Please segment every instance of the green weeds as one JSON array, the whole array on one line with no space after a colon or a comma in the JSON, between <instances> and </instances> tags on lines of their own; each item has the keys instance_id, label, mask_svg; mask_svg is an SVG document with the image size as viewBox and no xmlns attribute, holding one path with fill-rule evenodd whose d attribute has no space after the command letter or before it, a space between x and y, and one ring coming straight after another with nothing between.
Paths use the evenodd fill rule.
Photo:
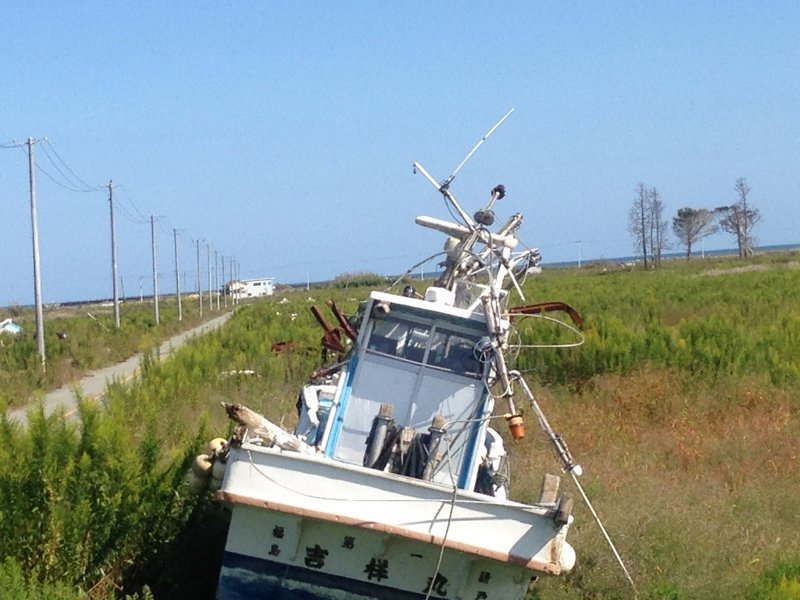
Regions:
<instances>
[{"instance_id":1,"label":"green weeds","mask_svg":"<svg viewBox=\"0 0 800 600\"><path fill-rule=\"evenodd\" d=\"M771 260L758 269L740 270L741 263L681 262L657 272L602 271L596 268L546 272L525 284L528 301L565 300L587 318L586 343L581 348L521 350L513 366L527 371L538 399L554 428L562 433L585 472L582 481L637 583L640 598L689 600L709 598L778 599L797 597L800 544L800 480L796 439L800 423L800 274L791 261ZM134 381L109 385L101 408L82 401L78 422L34 412L27 430L0 419L0 588L16 590L16 597L73 598L110 581L106 598L135 594L165 598L210 598L225 532L225 510L206 499L189 497L185 481L189 460L209 439L231 431L219 402L243 402L289 428L294 423L297 388L318 365L321 331L310 312L309 292L294 292L240 307L225 328L193 341L163 362L147 354ZM576 570L564 578L542 578L530 597L542 600L632 598L632 593L588 511L577 502L570 540L579 554ZM524 502L537 498L539 481L528 474L560 470L530 417L528 438L508 444L513 455L512 496ZM575 335L541 320L527 319L521 329L521 343L568 344ZM319 306L331 296L347 314L353 314L366 289L313 290ZM274 342L293 341L290 350L273 351ZM3 360L22 360L11 352Z\"/></svg>"},{"instance_id":2,"label":"green weeds","mask_svg":"<svg viewBox=\"0 0 800 600\"><path fill-rule=\"evenodd\" d=\"M613 272L602 275L572 271L548 273L527 283L526 296L540 300L566 300L586 318L586 342L581 348L557 352L542 350L521 353L518 368L534 373L539 380L547 383L579 385L599 374L630 374L643 365L676 368L692 374L700 380L762 376L778 387L800 385L800 269L779 267L763 270L711 272L702 262L693 269L685 267L648 272ZM546 322L538 327L528 319L526 338L541 343L563 343L575 337L571 333L555 329Z\"/></svg>"},{"instance_id":3,"label":"green weeds","mask_svg":"<svg viewBox=\"0 0 800 600\"><path fill-rule=\"evenodd\" d=\"M122 361L137 353L147 350L180 331L192 328L202 322L196 302L183 302L183 319L179 322L174 299L165 299L160 310L160 323L156 326L151 303L125 302L121 308L121 327L115 329L112 309L108 306L89 306L66 308L50 308L45 311L45 343L47 362L46 372L42 372L35 336L36 324L31 309L6 309L16 314L15 321L23 327L23 332L15 336L0 333L0 409L23 406L37 396L78 379L89 371Z\"/></svg>"}]
</instances>

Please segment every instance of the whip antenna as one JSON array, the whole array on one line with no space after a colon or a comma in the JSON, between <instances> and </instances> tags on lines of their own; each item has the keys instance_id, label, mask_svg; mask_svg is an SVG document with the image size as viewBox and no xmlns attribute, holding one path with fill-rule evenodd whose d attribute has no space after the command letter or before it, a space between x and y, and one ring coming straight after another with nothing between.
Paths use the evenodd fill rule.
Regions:
<instances>
[{"instance_id":1,"label":"whip antenna","mask_svg":"<svg viewBox=\"0 0 800 600\"><path fill-rule=\"evenodd\" d=\"M413 164L414 173L420 172L452 205L456 210L463 221L471 230L475 231L475 222L462 208L458 203L453 195L449 191L449 186L458 172L468 160L486 140L511 114L516 109L512 108L484 135L459 164L447 179L440 183L429 173L424 168L420 163L415 161Z\"/></svg>"},{"instance_id":2,"label":"whip antenna","mask_svg":"<svg viewBox=\"0 0 800 600\"><path fill-rule=\"evenodd\" d=\"M450 176L442 183L441 188L447 188L460 170L469 159L494 131L514 112L515 108L511 108L476 144L454 170Z\"/></svg>"}]
</instances>

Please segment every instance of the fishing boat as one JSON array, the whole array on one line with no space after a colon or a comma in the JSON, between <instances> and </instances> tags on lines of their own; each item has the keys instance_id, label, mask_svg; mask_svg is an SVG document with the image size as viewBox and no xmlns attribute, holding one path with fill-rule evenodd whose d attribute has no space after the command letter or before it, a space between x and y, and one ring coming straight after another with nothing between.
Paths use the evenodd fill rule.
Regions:
<instances>
[{"instance_id":1,"label":"fishing boat","mask_svg":"<svg viewBox=\"0 0 800 600\"><path fill-rule=\"evenodd\" d=\"M523 404L552 444L564 472L574 477L580 472L561 436L554 433L522 375L511 367L507 355L516 318L561 310L578 323L569 325L580 336L578 314L558 301L510 307L512 294L522 296L521 278L539 266L538 249L520 249L518 234L524 218L518 212L493 231L495 205L506 196L503 185L493 186L486 205L470 216L449 189L457 173L479 146L510 115L510 111L481 140L446 180L439 182L418 163L413 165L445 198L454 220L418 216L415 224L444 234L445 241L435 282L420 292L401 277L394 288L372 292L355 315L345 316L333 302L328 303L337 324L331 324L316 306L313 310L324 330L323 345L334 358L313 374L298 395L298 424L289 433L243 405L224 405L238 426L232 439L218 445L210 459L220 468L217 498L231 506L231 518L217 590L218 600L267 598L316 599L420 599L508 600L524 598L533 579L567 573L574 567L577 555L566 539L572 523L572 498L559 491L560 476L544 474L539 501L529 505L510 499L507 441L524 437ZM505 438L498 431L504 420L509 428Z\"/></svg>"}]
</instances>

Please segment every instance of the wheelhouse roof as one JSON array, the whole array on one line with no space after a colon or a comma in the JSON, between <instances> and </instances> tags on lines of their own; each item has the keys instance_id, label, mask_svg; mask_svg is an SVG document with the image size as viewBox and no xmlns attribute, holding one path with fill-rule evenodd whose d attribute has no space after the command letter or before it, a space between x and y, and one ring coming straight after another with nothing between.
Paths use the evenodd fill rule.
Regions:
<instances>
[{"instance_id":1,"label":"wheelhouse roof","mask_svg":"<svg viewBox=\"0 0 800 600\"><path fill-rule=\"evenodd\" d=\"M449 321L457 322L466 320L471 321L476 324L484 324L486 320L484 314L476 310L472 310L454 307L441 302L436 302L394 294L384 292L372 291L369 297L375 302L386 302L396 306L403 306L423 312L432 313L430 318L444 318Z\"/></svg>"}]
</instances>

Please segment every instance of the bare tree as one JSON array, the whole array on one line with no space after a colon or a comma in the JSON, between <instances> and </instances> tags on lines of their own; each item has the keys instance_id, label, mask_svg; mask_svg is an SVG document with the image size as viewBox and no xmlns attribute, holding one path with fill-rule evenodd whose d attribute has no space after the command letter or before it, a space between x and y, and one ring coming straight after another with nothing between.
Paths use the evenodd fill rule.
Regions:
<instances>
[{"instance_id":1,"label":"bare tree","mask_svg":"<svg viewBox=\"0 0 800 600\"><path fill-rule=\"evenodd\" d=\"M668 247L667 238L667 223L663 218L664 206L660 195L655 188L650 189L643 183L639 183L636 189L636 197L629 211L628 231L634 236L635 247L642 257L645 269L651 266L659 266L663 250Z\"/></svg>"},{"instance_id":2,"label":"bare tree","mask_svg":"<svg viewBox=\"0 0 800 600\"><path fill-rule=\"evenodd\" d=\"M677 210L677 216L673 218L673 231L680 245L686 248L686 257L688 261L691 256L693 246L699 241L713 234L718 231L718 227L715 222L715 213L705 208L696 209L685 207Z\"/></svg>"},{"instance_id":3,"label":"bare tree","mask_svg":"<svg viewBox=\"0 0 800 600\"><path fill-rule=\"evenodd\" d=\"M629 219L628 230L633 235L635 242L635 247L640 251L643 258L644 268L648 269L648 252L650 248L650 214L648 209L650 194L644 183L639 183L636 189L637 195L629 212Z\"/></svg>"},{"instance_id":4,"label":"bare tree","mask_svg":"<svg viewBox=\"0 0 800 600\"><path fill-rule=\"evenodd\" d=\"M739 257L744 258L751 255L756 241L752 234L752 229L760 220L760 214L758 210L750 205L748 201L748 195L751 191L744 178L740 178L736 181L735 188L737 195L737 201L733 205L720 207L714 210L720 214L719 225L722 230L733 235L736 239Z\"/></svg>"},{"instance_id":5,"label":"bare tree","mask_svg":"<svg viewBox=\"0 0 800 600\"><path fill-rule=\"evenodd\" d=\"M650 245L652 258L654 266L660 267L663 250L668 247L667 236L667 223L663 218L664 206L660 195L654 186L648 193L648 212L650 216Z\"/></svg>"}]
</instances>

